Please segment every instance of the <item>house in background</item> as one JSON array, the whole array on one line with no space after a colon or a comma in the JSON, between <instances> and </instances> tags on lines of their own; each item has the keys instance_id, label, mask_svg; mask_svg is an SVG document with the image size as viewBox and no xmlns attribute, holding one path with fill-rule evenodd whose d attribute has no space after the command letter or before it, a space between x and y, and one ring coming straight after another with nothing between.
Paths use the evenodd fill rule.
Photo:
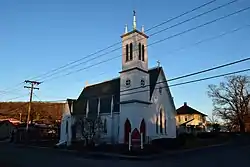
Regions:
<instances>
[{"instance_id":1,"label":"house in background","mask_svg":"<svg viewBox=\"0 0 250 167\"><path fill-rule=\"evenodd\" d=\"M186 101L183 106L182 106L175 111L177 112L176 119L176 123L178 128L184 129L185 132L190 133L195 132L199 132L206 131L206 117L207 115L202 113L195 109L187 105Z\"/></svg>"}]
</instances>

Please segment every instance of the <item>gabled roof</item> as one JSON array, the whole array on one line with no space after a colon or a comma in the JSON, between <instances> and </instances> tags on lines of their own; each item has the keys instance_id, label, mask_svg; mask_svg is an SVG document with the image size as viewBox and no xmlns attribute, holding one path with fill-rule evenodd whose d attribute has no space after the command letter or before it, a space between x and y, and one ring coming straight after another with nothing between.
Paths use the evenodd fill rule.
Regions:
<instances>
[{"instance_id":1,"label":"gabled roof","mask_svg":"<svg viewBox=\"0 0 250 167\"><path fill-rule=\"evenodd\" d=\"M199 114L204 116L208 116L207 115L200 112L195 109L192 108L188 106L186 102L185 102L183 106L182 106L176 110L177 114L177 115L186 114Z\"/></svg>"},{"instance_id":2,"label":"gabled roof","mask_svg":"<svg viewBox=\"0 0 250 167\"><path fill-rule=\"evenodd\" d=\"M87 100L89 100L89 110L88 117L96 117L98 109L98 98L100 98L100 113L110 113L111 107L111 100L113 95L113 98L114 108L113 112L119 112L120 92L120 77L108 81L85 87L78 98L74 103L74 110L73 114L81 115L85 115L86 113ZM150 81L150 99L154 90L160 71L163 69L160 67L158 68L153 68L148 70Z\"/></svg>"}]
</instances>

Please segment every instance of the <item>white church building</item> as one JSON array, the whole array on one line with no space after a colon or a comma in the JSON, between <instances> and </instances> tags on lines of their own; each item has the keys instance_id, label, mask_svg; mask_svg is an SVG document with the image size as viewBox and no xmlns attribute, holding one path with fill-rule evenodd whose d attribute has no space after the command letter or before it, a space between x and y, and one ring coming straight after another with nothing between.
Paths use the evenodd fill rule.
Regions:
<instances>
[{"instance_id":1,"label":"white church building","mask_svg":"<svg viewBox=\"0 0 250 167\"><path fill-rule=\"evenodd\" d=\"M66 141L69 145L73 140L82 140L81 131L83 131L83 125L81 125L81 120L85 118L92 119L100 118L103 124L104 130L100 138L107 143L126 144L132 144L137 142L144 143L160 138L176 138L176 111L173 99L162 67L158 66L150 69L148 67L148 54L147 41L148 37L144 32L144 28L140 31L136 29L136 17L134 12L133 23L133 28L129 33L126 25L124 34L121 36L122 40L122 69L119 73L119 77L103 82L92 85L86 86L81 93L77 100L69 100L66 106L61 125L60 143L65 143Z\"/></svg>"}]
</instances>

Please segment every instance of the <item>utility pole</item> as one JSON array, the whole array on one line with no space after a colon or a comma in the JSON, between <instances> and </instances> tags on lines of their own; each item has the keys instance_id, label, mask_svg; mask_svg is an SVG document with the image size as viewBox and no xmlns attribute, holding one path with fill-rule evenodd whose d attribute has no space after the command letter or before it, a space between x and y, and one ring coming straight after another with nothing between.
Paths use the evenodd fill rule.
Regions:
<instances>
[{"instance_id":1,"label":"utility pole","mask_svg":"<svg viewBox=\"0 0 250 167\"><path fill-rule=\"evenodd\" d=\"M19 121L22 122L22 113L19 113Z\"/></svg>"},{"instance_id":2,"label":"utility pole","mask_svg":"<svg viewBox=\"0 0 250 167\"><path fill-rule=\"evenodd\" d=\"M28 110L27 122L26 129L28 132L29 122L30 120L31 106L33 94L33 90L35 89L39 90L39 88L33 86L38 85L42 82L40 82L27 80L25 80L25 83L32 85L30 86L24 86L24 88L26 88L30 89L30 96Z\"/></svg>"}]
</instances>

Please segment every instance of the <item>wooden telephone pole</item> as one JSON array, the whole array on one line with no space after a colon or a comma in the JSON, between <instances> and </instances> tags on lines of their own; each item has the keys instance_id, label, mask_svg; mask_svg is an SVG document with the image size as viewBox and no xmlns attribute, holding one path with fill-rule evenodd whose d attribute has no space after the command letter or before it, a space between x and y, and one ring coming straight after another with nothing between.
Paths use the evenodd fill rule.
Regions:
<instances>
[{"instance_id":1,"label":"wooden telephone pole","mask_svg":"<svg viewBox=\"0 0 250 167\"><path fill-rule=\"evenodd\" d=\"M29 105L28 109L27 122L26 129L28 132L29 122L30 120L31 106L33 94L33 90L35 89L39 90L39 88L33 86L38 85L42 82L40 82L27 80L25 80L25 83L32 85L30 86L24 86L24 88L26 88L30 89L30 94Z\"/></svg>"}]
</instances>

